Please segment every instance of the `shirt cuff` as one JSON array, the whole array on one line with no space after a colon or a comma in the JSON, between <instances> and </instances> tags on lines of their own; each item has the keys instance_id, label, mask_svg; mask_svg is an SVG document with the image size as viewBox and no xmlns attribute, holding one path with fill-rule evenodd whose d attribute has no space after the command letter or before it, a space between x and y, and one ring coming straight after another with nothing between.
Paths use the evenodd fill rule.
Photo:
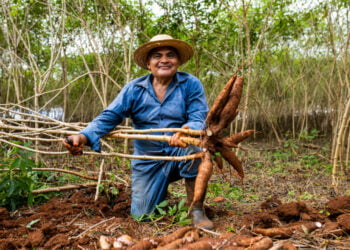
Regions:
<instances>
[{"instance_id":1,"label":"shirt cuff","mask_svg":"<svg viewBox=\"0 0 350 250\"><path fill-rule=\"evenodd\" d=\"M191 129L196 130L204 130L206 126L205 127L205 122L187 122L187 123L182 126L182 127L187 126Z\"/></svg>"},{"instance_id":2,"label":"shirt cuff","mask_svg":"<svg viewBox=\"0 0 350 250\"><path fill-rule=\"evenodd\" d=\"M100 139L98 136L95 136L89 133L87 133L83 131L78 134L82 134L86 136L87 140L87 146L90 146L91 149L98 152L101 152L101 148Z\"/></svg>"}]
</instances>

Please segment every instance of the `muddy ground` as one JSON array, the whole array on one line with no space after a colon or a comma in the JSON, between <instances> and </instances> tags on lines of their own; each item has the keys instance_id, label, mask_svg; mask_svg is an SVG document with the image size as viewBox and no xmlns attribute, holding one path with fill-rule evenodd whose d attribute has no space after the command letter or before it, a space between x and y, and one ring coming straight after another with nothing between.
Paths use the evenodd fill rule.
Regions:
<instances>
[{"instance_id":1,"label":"muddy ground","mask_svg":"<svg viewBox=\"0 0 350 250\"><path fill-rule=\"evenodd\" d=\"M172 222L172 218L166 215L150 222L138 222L130 216L131 191L129 186L130 176L129 168L121 169L115 184L119 194L108 197L102 192L96 202L94 199L96 190L92 187L61 192L60 196L55 197L42 204L31 207L23 207L13 212L0 207L0 249L101 249L101 243L105 244L106 249L272 249L350 249L350 213L349 178L342 177L337 194L331 186L331 173L323 153L317 150L309 151L302 147L292 158L281 153L290 152L264 146L260 149L255 145L250 145L245 147L249 153L240 155L244 165L246 175L243 183L233 176L230 170L226 168L220 173L216 171L210 181L205 206L207 214L214 222L216 228L211 231L193 228L190 224L181 226ZM66 157L57 161L57 166L51 160L50 167L66 167L77 166L76 171L94 170L98 174L100 159L94 159L83 156L78 158ZM170 208L184 198L184 182L180 181L170 185L168 200ZM115 170L115 158L106 164L106 173Z\"/></svg>"},{"instance_id":2,"label":"muddy ground","mask_svg":"<svg viewBox=\"0 0 350 250\"><path fill-rule=\"evenodd\" d=\"M277 197L266 200L248 213L239 213L223 209L219 206L206 206L208 215L212 218L216 226L214 231L205 231L188 226L174 226L168 227L169 221L165 218L155 222L138 222L129 216L130 208L130 189L122 185L118 185L120 193L114 200L110 201L105 197L100 197L98 201L94 201L95 190L93 188L76 190L65 197L56 197L37 207L30 209L21 209L11 214L4 208L0 208L0 249L99 249L101 240L105 239L117 248L149 249L153 248L168 249L268 249L319 249L350 249L350 196L335 197L324 204L327 212L315 209L306 202L298 201L283 203ZM175 231L177 235L168 236ZM170 242L174 246L167 246ZM125 238L117 238L121 236Z\"/></svg>"}]
</instances>

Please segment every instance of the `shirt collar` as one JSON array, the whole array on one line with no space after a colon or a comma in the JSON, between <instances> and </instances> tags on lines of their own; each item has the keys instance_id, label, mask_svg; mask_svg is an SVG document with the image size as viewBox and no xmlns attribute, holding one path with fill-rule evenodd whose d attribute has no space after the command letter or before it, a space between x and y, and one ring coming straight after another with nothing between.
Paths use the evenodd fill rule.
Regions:
<instances>
[{"instance_id":1,"label":"shirt collar","mask_svg":"<svg viewBox=\"0 0 350 250\"><path fill-rule=\"evenodd\" d=\"M149 85L150 87L151 81L152 77L153 78L152 74L149 74L144 77L141 78L139 82L136 83L136 85L146 88L148 88ZM188 74L183 73L179 72L176 72L175 76L173 81L176 83L180 83L185 82L188 78Z\"/></svg>"}]
</instances>

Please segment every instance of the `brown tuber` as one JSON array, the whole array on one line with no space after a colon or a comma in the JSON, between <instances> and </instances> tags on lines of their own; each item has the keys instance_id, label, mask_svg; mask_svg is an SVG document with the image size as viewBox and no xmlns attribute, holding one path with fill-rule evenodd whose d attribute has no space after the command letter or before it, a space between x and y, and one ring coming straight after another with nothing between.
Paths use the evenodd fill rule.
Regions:
<instances>
[{"instance_id":1,"label":"brown tuber","mask_svg":"<svg viewBox=\"0 0 350 250\"><path fill-rule=\"evenodd\" d=\"M145 250L152 249L157 247L159 243L159 240L155 239L143 239L135 244L131 247L128 249L137 250Z\"/></svg>"},{"instance_id":2,"label":"brown tuber","mask_svg":"<svg viewBox=\"0 0 350 250\"><path fill-rule=\"evenodd\" d=\"M253 232L256 233L271 237L278 237L283 238L290 237L297 232L308 233L309 233L316 229L317 228L321 228L322 224L318 222L309 222L301 224L284 227L272 228L257 228L253 229Z\"/></svg>"},{"instance_id":3,"label":"brown tuber","mask_svg":"<svg viewBox=\"0 0 350 250\"><path fill-rule=\"evenodd\" d=\"M237 133L223 139L220 136L221 131L229 125L234 120L238 113L238 106L242 95L243 87L243 78L235 75L234 74L226 84L223 90L219 93L207 115L206 124L207 127L201 138L200 147L206 149L200 165L198 169L198 174L196 178L194 196L191 207L203 197L213 170L213 163L211 159L211 155L219 169L223 169L223 158L232 166L241 180L244 178L244 171L241 163L235 153L231 149L255 132L254 130L249 130Z\"/></svg>"},{"instance_id":4,"label":"brown tuber","mask_svg":"<svg viewBox=\"0 0 350 250\"><path fill-rule=\"evenodd\" d=\"M157 249L161 250L165 250L178 249L183 245L189 243L191 243L198 240L199 238L199 234L197 230L192 230L191 228L191 230L186 232L184 236L183 233L186 230L181 230L181 233L177 233L177 235L176 237L180 236L180 238L178 238L172 241L167 240L165 241L163 239L163 242L168 242L166 245L163 245L157 248ZM176 231L176 232L180 230L180 229Z\"/></svg>"},{"instance_id":5,"label":"brown tuber","mask_svg":"<svg viewBox=\"0 0 350 250\"><path fill-rule=\"evenodd\" d=\"M158 245L162 246L174 241L175 240L176 240L183 237L187 232L194 229L195 228L191 226L188 226L180 228L179 229L168 235L162 238L160 244Z\"/></svg>"},{"instance_id":6,"label":"brown tuber","mask_svg":"<svg viewBox=\"0 0 350 250\"><path fill-rule=\"evenodd\" d=\"M246 249L251 250L262 250L269 249L273 246L273 242L271 238L266 237L262 239L261 240L254 243L249 247Z\"/></svg>"},{"instance_id":7,"label":"brown tuber","mask_svg":"<svg viewBox=\"0 0 350 250\"><path fill-rule=\"evenodd\" d=\"M241 163L234 152L228 147L224 146L220 147L217 147L218 152L220 152L222 156L237 172L241 179L245 178L244 177L244 171Z\"/></svg>"},{"instance_id":8,"label":"brown tuber","mask_svg":"<svg viewBox=\"0 0 350 250\"><path fill-rule=\"evenodd\" d=\"M223 169L223 162L222 157L216 154L215 154L214 158L214 162L215 162L217 167L221 170Z\"/></svg>"},{"instance_id":9,"label":"brown tuber","mask_svg":"<svg viewBox=\"0 0 350 250\"><path fill-rule=\"evenodd\" d=\"M216 123L220 118L220 116L219 115L226 104L228 100L232 87L237 77L235 74L234 74L226 84L224 88L221 91L215 100L207 116L207 123Z\"/></svg>"},{"instance_id":10,"label":"brown tuber","mask_svg":"<svg viewBox=\"0 0 350 250\"><path fill-rule=\"evenodd\" d=\"M205 239L200 241L199 241L186 245L181 248L183 250L209 250L214 249L208 240L209 239Z\"/></svg>"},{"instance_id":11,"label":"brown tuber","mask_svg":"<svg viewBox=\"0 0 350 250\"><path fill-rule=\"evenodd\" d=\"M216 123L209 124L209 127L213 134L215 135L219 134L220 131L228 126L234 119L238 114L237 110L240 100L242 92L243 84L243 78L241 77L237 77L236 79L229 95L229 98L225 106L220 113L220 120Z\"/></svg>"},{"instance_id":12,"label":"brown tuber","mask_svg":"<svg viewBox=\"0 0 350 250\"><path fill-rule=\"evenodd\" d=\"M200 165L199 166L198 170L198 174L196 178L195 183L194 195L193 200L191 206L201 200L202 196L203 197L207 187L208 182L211 176L213 169L213 161L212 163L211 158L210 151L209 153L208 151L204 153L204 156Z\"/></svg>"},{"instance_id":13,"label":"brown tuber","mask_svg":"<svg viewBox=\"0 0 350 250\"><path fill-rule=\"evenodd\" d=\"M223 144L226 146L233 147L237 147L237 143L238 144L256 132L255 130L246 130L232 135L223 139Z\"/></svg>"}]
</instances>

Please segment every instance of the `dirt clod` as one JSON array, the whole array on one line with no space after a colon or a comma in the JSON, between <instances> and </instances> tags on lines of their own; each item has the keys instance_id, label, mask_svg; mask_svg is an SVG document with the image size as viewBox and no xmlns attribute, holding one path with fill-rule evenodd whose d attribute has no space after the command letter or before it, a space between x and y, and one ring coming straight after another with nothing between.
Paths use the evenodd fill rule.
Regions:
<instances>
[{"instance_id":1,"label":"dirt clod","mask_svg":"<svg viewBox=\"0 0 350 250\"><path fill-rule=\"evenodd\" d=\"M266 228L275 227L279 225L279 218L277 215L266 212L260 212L262 213L254 214L250 214L246 215L244 221L243 220L243 225L248 228L253 227Z\"/></svg>"},{"instance_id":2,"label":"dirt clod","mask_svg":"<svg viewBox=\"0 0 350 250\"><path fill-rule=\"evenodd\" d=\"M42 230L38 230L34 232L28 234L28 238L31 243L32 246L34 247L38 247L42 243L44 239L44 235Z\"/></svg>"},{"instance_id":3,"label":"dirt clod","mask_svg":"<svg viewBox=\"0 0 350 250\"><path fill-rule=\"evenodd\" d=\"M98 202L94 201L94 192L88 191L77 191L65 198L57 197L29 211L22 211L13 216L3 209L0 210L1 215L5 220L0 221L0 250L5 249L96 249L102 236L112 239L111 250L115 244L123 249L154 249L158 247L168 248L193 249L269 249L274 241L282 238L287 240L300 239L308 235L330 239L334 239L339 236L345 237L350 232L350 213L345 213L327 218L322 217L323 221L319 222L319 211L304 202L292 202L284 204L277 198L266 200L259 208L246 214L239 214L223 207L206 205L206 210L216 225L214 234L196 229L191 226L183 226L173 225L170 230L170 217L164 217L161 222L137 222L130 215L130 193L127 188L120 189L120 194L115 200L108 200L101 196ZM293 241L288 244L284 244L282 249L293 249ZM157 223L157 234L154 233L154 224ZM27 225L34 220L38 220L28 228ZM227 234L228 228L236 231ZM158 230L161 226L165 230ZM128 244L124 240L128 238Z\"/></svg>"},{"instance_id":4,"label":"dirt clod","mask_svg":"<svg viewBox=\"0 0 350 250\"><path fill-rule=\"evenodd\" d=\"M282 249L283 250L297 250L297 249L293 244L289 242L285 242L284 244L283 242Z\"/></svg>"},{"instance_id":5,"label":"dirt clod","mask_svg":"<svg viewBox=\"0 0 350 250\"><path fill-rule=\"evenodd\" d=\"M70 245L70 242L67 235L63 234L57 234L51 238L45 243L44 247L48 249L58 249L62 247Z\"/></svg>"},{"instance_id":6,"label":"dirt clod","mask_svg":"<svg viewBox=\"0 0 350 250\"><path fill-rule=\"evenodd\" d=\"M345 213L350 213L350 196L339 196L341 197L337 197L328 201L326 205L327 205L328 211L333 215L335 215Z\"/></svg>"},{"instance_id":7,"label":"dirt clod","mask_svg":"<svg viewBox=\"0 0 350 250\"><path fill-rule=\"evenodd\" d=\"M9 218L9 212L5 209L7 208L1 208L0 206L0 221L5 220Z\"/></svg>"},{"instance_id":8,"label":"dirt clod","mask_svg":"<svg viewBox=\"0 0 350 250\"><path fill-rule=\"evenodd\" d=\"M277 209L277 212L280 218L283 218L283 220L289 221L293 219L298 219L300 216L301 212L307 211L307 208L305 203L303 202L291 202L289 203L284 204L280 205Z\"/></svg>"},{"instance_id":9,"label":"dirt clod","mask_svg":"<svg viewBox=\"0 0 350 250\"><path fill-rule=\"evenodd\" d=\"M343 214L337 217L337 221L340 226L344 231L349 232L350 232L350 213L346 213L348 214Z\"/></svg>"},{"instance_id":10,"label":"dirt clod","mask_svg":"<svg viewBox=\"0 0 350 250\"><path fill-rule=\"evenodd\" d=\"M337 237L343 235L345 233L343 229L341 229L339 223L337 222L327 222L322 228L321 233L323 237Z\"/></svg>"},{"instance_id":11,"label":"dirt clod","mask_svg":"<svg viewBox=\"0 0 350 250\"><path fill-rule=\"evenodd\" d=\"M260 205L262 209L272 209L276 208L282 204L282 202L276 197L272 197L274 198L270 198L265 201Z\"/></svg>"}]
</instances>

